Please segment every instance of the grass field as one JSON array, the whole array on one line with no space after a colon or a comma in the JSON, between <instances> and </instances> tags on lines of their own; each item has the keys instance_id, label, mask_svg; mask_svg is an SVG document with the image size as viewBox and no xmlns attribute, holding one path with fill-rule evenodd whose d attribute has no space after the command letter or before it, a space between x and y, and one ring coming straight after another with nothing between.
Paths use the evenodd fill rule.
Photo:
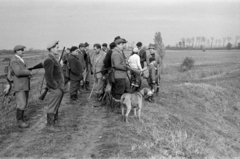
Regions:
<instances>
[{"instance_id":1,"label":"grass field","mask_svg":"<svg viewBox=\"0 0 240 159\"><path fill-rule=\"evenodd\" d=\"M61 125L58 132L50 132L45 128L46 120L46 106L47 100L42 102L36 100L39 94L40 84L42 77L42 72L39 72L32 80L32 87L29 107L27 113L31 126L29 129L23 130L16 128L15 115L15 108L14 101L5 107L0 107L0 158L8 157L37 158L115 158L119 159L124 158L147 158L151 159L160 158L195 158L199 159L206 158L240 158L240 85L240 51L166 51L166 55L164 61L164 66L161 78L160 91L155 103L144 102L142 113L143 124L133 117L133 113L130 113L129 124L123 123L120 119L119 109L114 112L109 111L108 106L96 107L95 94L90 101L87 99L90 92L82 92L81 97L76 104L69 103L69 94L65 95L62 106L60 108L60 121ZM179 66L185 57L192 57L195 61L195 66L192 70L185 72L179 72ZM26 58L26 61L31 65L42 60L43 55L37 55L39 56ZM146 80L143 80L143 87L147 87ZM125 53L129 56L129 51Z\"/></svg>"}]
</instances>

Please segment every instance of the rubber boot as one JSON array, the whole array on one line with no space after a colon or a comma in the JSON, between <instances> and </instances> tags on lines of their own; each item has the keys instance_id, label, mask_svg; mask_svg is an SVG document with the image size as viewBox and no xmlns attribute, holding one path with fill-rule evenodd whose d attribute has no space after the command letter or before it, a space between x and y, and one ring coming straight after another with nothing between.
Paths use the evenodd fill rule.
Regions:
<instances>
[{"instance_id":1,"label":"rubber boot","mask_svg":"<svg viewBox=\"0 0 240 159\"><path fill-rule=\"evenodd\" d=\"M54 126L55 123L54 118L55 114L51 113L47 113L47 126L49 127Z\"/></svg>"},{"instance_id":2,"label":"rubber boot","mask_svg":"<svg viewBox=\"0 0 240 159\"><path fill-rule=\"evenodd\" d=\"M21 128L28 128L29 126L29 124L25 123L23 120L23 110L17 109L16 115L17 119L18 127Z\"/></svg>"},{"instance_id":3,"label":"rubber boot","mask_svg":"<svg viewBox=\"0 0 240 159\"><path fill-rule=\"evenodd\" d=\"M54 121L56 125L59 125L58 114L58 110L57 110L54 116Z\"/></svg>"},{"instance_id":4,"label":"rubber boot","mask_svg":"<svg viewBox=\"0 0 240 159\"><path fill-rule=\"evenodd\" d=\"M89 86L90 86L89 81L86 81L85 84L85 89L88 91L90 91Z\"/></svg>"}]
</instances>

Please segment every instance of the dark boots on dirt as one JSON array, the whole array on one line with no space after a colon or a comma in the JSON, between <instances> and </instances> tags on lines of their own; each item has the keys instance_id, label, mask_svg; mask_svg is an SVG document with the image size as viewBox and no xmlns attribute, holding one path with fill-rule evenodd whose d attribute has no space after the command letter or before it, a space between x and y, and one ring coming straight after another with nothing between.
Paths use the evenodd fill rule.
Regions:
<instances>
[{"instance_id":1,"label":"dark boots on dirt","mask_svg":"<svg viewBox=\"0 0 240 159\"><path fill-rule=\"evenodd\" d=\"M54 116L54 119L55 125L59 125L58 114L58 110L57 110Z\"/></svg>"},{"instance_id":2,"label":"dark boots on dirt","mask_svg":"<svg viewBox=\"0 0 240 159\"><path fill-rule=\"evenodd\" d=\"M86 81L84 85L86 90L89 91L90 91L90 85L89 81Z\"/></svg>"},{"instance_id":3,"label":"dark boots on dirt","mask_svg":"<svg viewBox=\"0 0 240 159\"><path fill-rule=\"evenodd\" d=\"M56 125L55 124L55 119L54 121L55 117L55 114L51 113L47 113L47 125L48 127Z\"/></svg>"},{"instance_id":4,"label":"dark boots on dirt","mask_svg":"<svg viewBox=\"0 0 240 159\"><path fill-rule=\"evenodd\" d=\"M30 125L25 122L24 121L23 117L24 119L24 111L19 109L17 109L16 113L17 123L19 128L28 128L29 126Z\"/></svg>"}]
</instances>

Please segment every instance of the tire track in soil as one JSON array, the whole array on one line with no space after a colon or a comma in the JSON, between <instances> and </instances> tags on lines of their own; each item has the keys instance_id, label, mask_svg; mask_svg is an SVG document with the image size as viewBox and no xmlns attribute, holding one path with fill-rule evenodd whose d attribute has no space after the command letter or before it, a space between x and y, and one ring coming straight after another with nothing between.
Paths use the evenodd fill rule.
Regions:
<instances>
[{"instance_id":1,"label":"tire track in soil","mask_svg":"<svg viewBox=\"0 0 240 159\"><path fill-rule=\"evenodd\" d=\"M71 135L73 139L74 143L69 144L69 148L70 152L66 152L56 157L68 158L70 157L79 158L91 158L95 156L97 152L93 152L93 150L102 143L99 142L103 133L103 129L106 124L107 124L107 120L105 119L107 116L107 112L105 107L93 107L95 106L99 104L100 103L97 103L93 100L87 100L88 96L84 94L82 98L80 99L86 99L86 100L79 104L77 109L72 111L79 111L82 113L78 114L82 117L78 118L79 119L81 123L79 125L79 131ZM75 115L77 115L76 112Z\"/></svg>"}]
</instances>

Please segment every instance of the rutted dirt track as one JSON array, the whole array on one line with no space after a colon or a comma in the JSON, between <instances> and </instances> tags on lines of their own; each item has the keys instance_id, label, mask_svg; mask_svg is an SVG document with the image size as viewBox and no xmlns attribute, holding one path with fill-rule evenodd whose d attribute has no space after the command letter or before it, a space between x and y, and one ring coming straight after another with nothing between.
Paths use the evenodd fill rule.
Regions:
<instances>
[{"instance_id":1,"label":"rutted dirt track","mask_svg":"<svg viewBox=\"0 0 240 159\"><path fill-rule=\"evenodd\" d=\"M55 130L50 130L45 127L46 123L46 119L45 110L40 113L38 117L33 117L29 119L30 124L34 122L29 129L22 130L18 129L15 133L11 133L11 135L1 143L0 157L34 157L43 157L66 158L90 158L96 155L92 151L98 144L98 142L102 135L103 128L106 124L106 118L108 114L105 107L94 107L94 100L88 101L87 98L90 93L83 93L77 103L69 103L69 96L65 95L62 105L60 108L60 126Z\"/></svg>"}]
</instances>

